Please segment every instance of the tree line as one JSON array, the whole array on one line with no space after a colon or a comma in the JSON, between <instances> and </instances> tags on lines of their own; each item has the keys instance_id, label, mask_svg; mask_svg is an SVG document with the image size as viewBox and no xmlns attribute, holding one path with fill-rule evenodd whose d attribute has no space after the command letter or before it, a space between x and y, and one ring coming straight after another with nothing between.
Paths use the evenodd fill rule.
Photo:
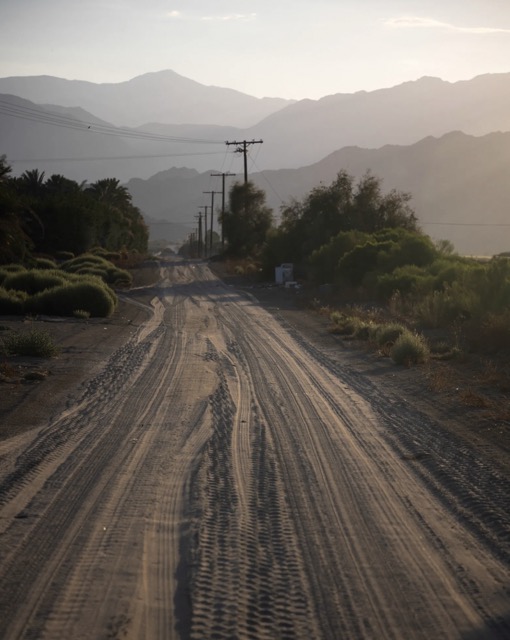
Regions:
<instances>
[{"instance_id":1,"label":"tree line","mask_svg":"<svg viewBox=\"0 0 510 640\"><path fill-rule=\"evenodd\" d=\"M45 173L36 169L25 171L20 177L13 177L11 167L4 156L0 156L0 264L25 260L32 253L56 255L60 252L69 252L76 255L84 253L95 247L101 247L110 251L147 252L149 233L140 211L133 203L130 192L114 178L105 178L89 184L76 182L58 174L45 178Z\"/></svg>"}]
</instances>

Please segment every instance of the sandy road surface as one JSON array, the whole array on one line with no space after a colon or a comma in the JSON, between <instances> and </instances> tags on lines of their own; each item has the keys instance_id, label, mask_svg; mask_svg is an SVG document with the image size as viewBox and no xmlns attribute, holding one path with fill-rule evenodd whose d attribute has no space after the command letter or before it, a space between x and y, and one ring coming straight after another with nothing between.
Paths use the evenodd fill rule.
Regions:
<instances>
[{"instance_id":1,"label":"sandy road surface","mask_svg":"<svg viewBox=\"0 0 510 640\"><path fill-rule=\"evenodd\" d=\"M497 639L510 637L510 482L502 472L393 395L341 366L261 308L254 299L218 281L205 265L175 262L165 267L148 311L148 321L90 377L74 405L22 440L2 448L0 472L0 638L118 639L347 638Z\"/></svg>"}]
</instances>

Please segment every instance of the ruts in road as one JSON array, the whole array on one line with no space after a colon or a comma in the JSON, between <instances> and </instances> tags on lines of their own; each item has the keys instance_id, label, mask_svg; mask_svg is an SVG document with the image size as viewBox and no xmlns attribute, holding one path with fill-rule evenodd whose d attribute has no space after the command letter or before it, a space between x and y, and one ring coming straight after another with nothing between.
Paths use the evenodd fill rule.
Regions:
<instances>
[{"instance_id":1,"label":"ruts in road","mask_svg":"<svg viewBox=\"0 0 510 640\"><path fill-rule=\"evenodd\" d=\"M0 639L218 639L338 639L469 640L510 638L510 482L502 470L398 398L326 354L248 295L217 280L205 263L176 260L162 264L146 320L81 388L78 401L35 431L9 464L0 459Z\"/></svg>"}]
</instances>

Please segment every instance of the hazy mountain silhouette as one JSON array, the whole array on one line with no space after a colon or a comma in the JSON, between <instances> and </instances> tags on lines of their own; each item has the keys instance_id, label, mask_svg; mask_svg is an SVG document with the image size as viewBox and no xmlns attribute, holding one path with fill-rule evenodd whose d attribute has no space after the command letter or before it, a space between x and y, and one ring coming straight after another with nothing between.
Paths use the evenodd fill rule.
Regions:
<instances>
[{"instance_id":1,"label":"hazy mountain silhouette","mask_svg":"<svg viewBox=\"0 0 510 640\"><path fill-rule=\"evenodd\" d=\"M457 130L477 136L496 131L510 131L510 73L481 75L470 80L452 83L435 78L426 77L390 88L367 92L363 91L352 94L339 94L325 97L317 101L303 100L273 114L245 132L247 137L261 137L265 141L257 164L266 168L295 167L317 161L337 149L352 145L374 148L387 144L412 144L427 136L438 136Z\"/></svg>"},{"instance_id":2,"label":"hazy mountain silhouette","mask_svg":"<svg viewBox=\"0 0 510 640\"><path fill-rule=\"evenodd\" d=\"M81 107L100 118L120 126L139 126L148 122L156 122L172 124L212 124L241 127L250 126L294 101L277 98L257 98L231 89L203 85L169 70L141 75L125 82L99 84L77 80L70 80L49 76L36 76L0 78L0 93L16 95L38 104L57 104L68 107Z\"/></svg>"},{"instance_id":3,"label":"hazy mountain silhouette","mask_svg":"<svg viewBox=\"0 0 510 640\"><path fill-rule=\"evenodd\" d=\"M411 193L413 198L411 202L424 231L436 239L449 239L454 243L456 250L464 254L489 255L510 250L510 232L508 210L510 199L510 133L493 133L481 137L469 136L460 132L453 132L438 138L428 137L410 146L387 145L378 149L342 148L317 163L297 169L272 170L251 174L250 179L267 193L267 203L278 213L281 205L294 199L301 199L313 188L321 184L329 185L340 170L344 169L358 180L369 170L383 180L383 191L395 189ZM175 169L155 175L150 180L130 180L127 185L136 204L153 218L165 221L189 222L188 229L192 230L198 207L205 203L203 192L222 188L219 179L210 177L209 173ZM243 180L241 175L228 179L227 188L236 179ZM164 225L157 230L160 237L164 232ZM216 210L219 206L220 196L216 196Z\"/></svg>"},{"instance_id":4,"label":"hazy mountain silhouette","mask_svg":"<svg viewBox=\"0 0 510 640\"><path fill-rule=\"evenodd\" d=\"M72 99L78 101L82 93L86 103L101 109L104 97L118 96L109 102L118 117L137 106L144 95L148 103L161 105L161 99L148 96L150 86L156 91L171 93L167 79L176 76L179 81L170 101L173 111L192 113L190 103L204 105L209 124L166 124L149 119L138 131L149 131L162 136L185 138L180 141L154 142L106 136L104 144L83 133L70 132L42 122L16 126L17 136L9 135L9 146L0 150L13 160L21 158L55 158L54 139L68 150L67 157L106 157L110 160L54 163L50 167L36 162L31 165L13 163L15 172L35 167L46 171L63 173L76 180L94 180L107 175L124 181L134 177L147 178L174 165L184 165L202 172L212 167L218 170L241 170L242 162L233 156L234 149L225 147L225 140L262 139L264 143L250 148L249 171L303 167L318 161L338 149L354 145L373 149L388 144L410 145L430 135L437 137L454 130L479 136L493 131L510 131L510 74L483 75L467 81L451 83L434 78L424 78L378 91L331 95L316 101L303 100L276 111L254 126L244 129L213 122L214 111L196 99L196 91L216 91L167 71L143 76L119 85L101 85L43 77L0 79L0 92L4 85L13 85L53 104L61 104L61 88L78 87L81 93L75 92ZM2 143L14 119L4 114L0 105L0 139ZM233 100L223 114L239 110L229 90L220 90L221 96ZM92 110L86 119L97 117L117 125L123 121L104 117L101 111ZM27 147L34 149L32 157L27 155ZM75 102L82 108L91 109L84 103ZM125 156L122 160L113 160L116 155ZM52 94L48 87L56 87ZM54 111L60 107L46 107ZM41 142L35 146L34 138Z\"/></svg>"}]
</instances>

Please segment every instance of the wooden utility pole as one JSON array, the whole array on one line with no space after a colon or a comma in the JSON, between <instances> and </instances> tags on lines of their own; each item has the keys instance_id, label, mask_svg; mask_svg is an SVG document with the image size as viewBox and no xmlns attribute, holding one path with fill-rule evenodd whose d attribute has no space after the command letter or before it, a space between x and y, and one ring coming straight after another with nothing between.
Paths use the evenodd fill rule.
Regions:
<instances>
[{"instance_id":1,"label":"wooden utility pole","mask_svg":"<svg viewBox=\"0 0 510 640\"><path fill-rule=\"evenodd\" d=\"M226 141L226 146L232 145L236 145L237 147L235 150L236 153L243 153L244 159L244 179L245 185L248 181L247 160L247 146L254 144L259 144L263 143L263 140L254 140L249 141L245 140L241 141Z\"/></svg>"},{"instance_id":2,"label":"wooden utility pole","mask_svg":"<svg viewBox=\"0 0 510 640\"><path fill-rule=\"evenodd\" d=\"M202 193L207 194L211 194L211 204L210 227L210 234L209 247L210 255L212 255L212 245L213 241L212 236L213 232L214 202L214 197L215 193L221 193L217 191L212 190L214 191L205 191Z\"/></svg>"},{"instance_id":3,"label":"wooden utility pole","mask_svg":"<svg viewBox=\"0 0 510 640\"><path fill-rule=\"evenodd\" d=\"M198 257L200 258L202 254L203 237L202 234L202 212L199 212L198 216L195 217L198 218Z\"/></svg>"},{"instance_id":4,"label":"wooden utility pole","mask_svg":"<svg viewBox=\"0 0 510 640\"><path fill-rule=\"evenodd\" d=\"M223 216L225 212L225 180L226 176L234 176L237 174L224 172L222 173L212 173L211 176L216 177L222 176L222 206L221 204L222 219L223 221ZM224 234L223 225L222 223L221 237L222 247L224 246Z\"/></svg>"},{"instance_id":5,"label":"wooden utility pole","mask_svg":"<svg viewBox=\"0 0 510 640\"><path fill-rule=\"evenodd\" d=\"M205 231L204 246L205 247L204 252L204 257L207 257L207 215L208 205L204 205L199 207L200 209L204 209L204 216L205 222L204 227Z\"/></svg>"}]
</instances>

